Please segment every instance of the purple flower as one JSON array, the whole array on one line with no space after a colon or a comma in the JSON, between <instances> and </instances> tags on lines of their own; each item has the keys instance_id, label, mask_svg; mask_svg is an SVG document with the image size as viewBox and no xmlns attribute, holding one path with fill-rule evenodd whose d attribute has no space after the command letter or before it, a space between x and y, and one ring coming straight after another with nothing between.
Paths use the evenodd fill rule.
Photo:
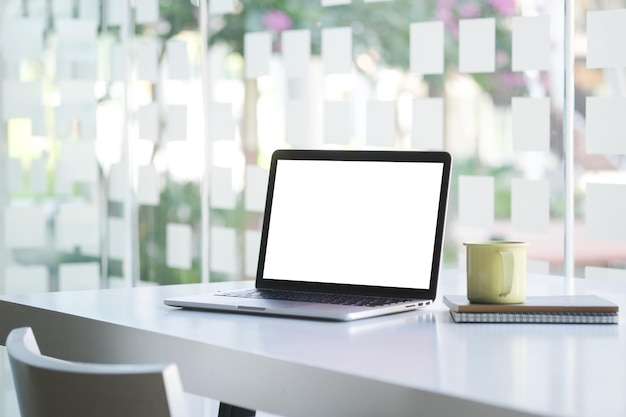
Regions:
<instances>
[{"instance_id":1,"label":"purple flower","mask_svg":"<svg viewBox=\"0 0 626 417\"><path fill-rule=\"evenodd\" d=\"M520 73L510 72L502 72L498 74L500 79L503 83L505 85L509 87L515 87L519 88L525 85L525 79L524 75Z\"/></svg>"},{"instance_id":2,"label":"purple flower","mask_svg":"<svg viewBox=\"0 0 626 417\"><path fill-rule=\"evenodd\" d=\"M455 39L458 39L458 31L459 33L458 22L456 18L455 18L450 9L442 8L437 8L435 15L436 19L443 21L445 27L452 35Z\"/></svg>"},{"instance_id":3,"label":"purple flower","mask_svg":"<svg viewBox=\"0 0 626 417\"><path fill-rule=\"evenodd\" d=\"M461 18L469 19L477 17L480 15L480 5L476 2L470 2L461 5L458 7L458 11Z\"/></svg>"},{"instance_id":4,"label":"purple flower","mask_svg":"<svg viewBox=\"0 0 626 417\"><path fill-rule=\"evenodd\" d=\"M270 10L263 15L262 20L264 27L269 30L276 32L280 32L291 28L293 23L290 17L285 13L279 10Z\"/></svg>"},{"instance_id":5,"label":"purple flower","mask_svg":"<svg viewBox=\"0 0 626 417\"><path fill-rule=\"evenodd\" d=\"M490 5L499 13L503 15L510 15L516 13L516 0L488 0Z\"/></svg>"},{"instance_id":6,"label":"purple flower","mask_svg":"<svg viewBox=\"0 0 626 417\"><path fill-rule=\"evenodd\" d=\"M496 52L495 59L497 67L500 68L505 66L509 64L509 57L506 51L499 50L497 51Z\"/></svg>"}]
</instances>

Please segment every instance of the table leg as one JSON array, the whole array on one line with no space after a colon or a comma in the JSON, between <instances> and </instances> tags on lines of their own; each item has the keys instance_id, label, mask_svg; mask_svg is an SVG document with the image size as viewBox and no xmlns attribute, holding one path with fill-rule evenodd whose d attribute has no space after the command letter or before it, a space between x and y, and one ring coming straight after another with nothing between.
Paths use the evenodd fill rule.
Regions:
<instances>
[{"instance_id":1,"label":"table leg","mask_svg":"<svg viewBox=\"0 0 626 417\"><path fill-rule=\"evenodd\" d=\"M256 417L256 411L243 408L235 406L222 402L220 402L218 414L218 417Z\"/></svg>"}]
</instances>

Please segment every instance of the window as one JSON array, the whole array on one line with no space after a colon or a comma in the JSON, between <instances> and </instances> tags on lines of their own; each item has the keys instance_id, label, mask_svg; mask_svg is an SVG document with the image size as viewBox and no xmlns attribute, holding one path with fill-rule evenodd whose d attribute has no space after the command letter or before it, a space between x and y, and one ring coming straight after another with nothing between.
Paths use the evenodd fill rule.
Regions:
<instances>
[{"instance_id":1,"label":"window","mask_svg":"<svg viewBox=\"0 0 626 417\"><path fill-rule=\"evenodd\" d=\"M626 1L579 3L569 11L564 2L520 0L438 0L433 2L342 0L272 2L256 0L169 1L79 0L8 0L0 8L3 69L1 74L0 191L0 293L9 293L226 280L254 277L269 157L274 149L285 147L445 149L456 159L443 267L454 268L464 264L463 241L489 239L528 240L530 272L562 274L569 263L576 277L626 279L626 189L623 128L625 58L619 41L626 13ZM563 88L568 76L574 77L571 91ZM569 242L572 253L564 253L564 240ZM575 23L569 33L569 15Z\"/></svg>"}]
</instances>

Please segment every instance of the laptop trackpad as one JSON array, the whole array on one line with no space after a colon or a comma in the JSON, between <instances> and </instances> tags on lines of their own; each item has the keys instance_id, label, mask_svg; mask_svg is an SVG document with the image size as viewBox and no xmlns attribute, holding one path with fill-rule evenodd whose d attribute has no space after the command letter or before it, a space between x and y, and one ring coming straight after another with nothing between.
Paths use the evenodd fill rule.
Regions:
<instances>
[{"instance_id":1,"label":"laptop trackpad","mask_svg":"<svg viewBox=\"0 0 626 417\"><path fill-rule=\"evenodd\" d=\"M304 302L293 301L279 300L247 300L243 299L238 301L237 310L248 311L261 311L277 309L294 308L298 307L301 308L306 305L310 305L312 303Z\"/></svg>"}]
</instances>

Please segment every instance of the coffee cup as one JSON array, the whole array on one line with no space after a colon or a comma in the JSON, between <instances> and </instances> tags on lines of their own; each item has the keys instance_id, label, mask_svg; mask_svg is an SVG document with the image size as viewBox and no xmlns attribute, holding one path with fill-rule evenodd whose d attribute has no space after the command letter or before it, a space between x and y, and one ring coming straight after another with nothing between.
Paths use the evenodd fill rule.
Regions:
<instances>
[{"instance_id":1,"label":"coffee cup","mask_svg":"<svg viewBox=\"0 0 626 417\"><path fill-rule=\"evenodd\" d=\"M528 244L524 242L500 241L490 241L486 242L465 242L467 253L467 296L470 302L494 304L512 304L524 302L526 294L527 266L527 250Z\"/></svg>"}]
</instances>

